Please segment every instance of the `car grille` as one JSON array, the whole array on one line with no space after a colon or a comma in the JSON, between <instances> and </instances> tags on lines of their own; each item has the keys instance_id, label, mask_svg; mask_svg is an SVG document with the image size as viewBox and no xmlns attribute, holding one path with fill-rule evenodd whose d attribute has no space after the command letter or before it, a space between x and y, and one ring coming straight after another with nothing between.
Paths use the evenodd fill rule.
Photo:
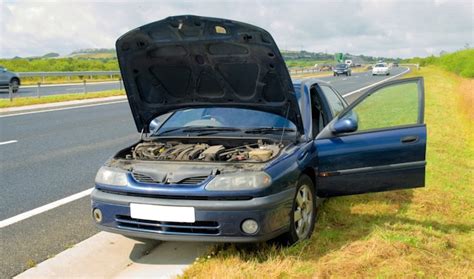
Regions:
<instances>
[{"instance_id":1,"label":"car grille","mask_svg":"<svg viewBox=\"0 0 474 279\"><path fill-rule=\"evenodd\" d=\"M168 184L170 183L165 183L161 181L156 180L153 178L145 174L134 172L132 172L132 177L138 182L142 183L161 184ZM209 176L198 176L194 177L191 177L187 178L173 184L177 184L190 185L199 184L205 181L208 177Z\"/></svg>"},{"instance_id":2,"label":"car grille","mask_svg":"<svg viewBox=\"0 0 474 279\"><path fill-rule=\"evenodd\" d=\"M193 223L170 222L166 222L154 221L131 218L130 216L122 215L116 215L115 220L119 228L121 228L139 231L152 232L166 234L176 234L209 235L215 235L219 234L219 226L218 222L210 221L197 221Z\"/></svg>"},{"instance_id":3,"label":"car grille","mask_svg":"<svg viewBox=\"0 0 474 279\"><path fill-rule=\"evenodd\" d=\"M187 195L167 195L147 193L135 193L131 192L113 191L109 189L103 189L97 188L101 191L106 193L136 197L154 198L165 199L173 199L184 200L182 199L191 200L214 200L219 201L223 200L227 201L244 200L250 200L254 197L250 196L209 196Z\"/></svg>"}]
</instances>

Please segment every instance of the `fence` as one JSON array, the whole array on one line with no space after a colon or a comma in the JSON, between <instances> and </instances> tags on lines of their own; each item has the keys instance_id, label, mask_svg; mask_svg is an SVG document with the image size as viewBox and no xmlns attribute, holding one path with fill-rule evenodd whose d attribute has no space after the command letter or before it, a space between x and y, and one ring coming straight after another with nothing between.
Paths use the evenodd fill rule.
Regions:
<instances>
[{"instance_id":1,"label":"fence","mask_svg":"<svg viewBox=\"0 0 474 279\"><path fill-rule=\"evenodd\" d=\"M42 78L43 82L45 77L89 77L91 80L93 76L108 76L112 79L115 76L119 76L121 75L120 71L65 71L63 72L20 72L16 73L21 77L38 77ZM310 67L303 67L299 68L289 68L290 74L294 74L309 73L319 72L318 68Z\"/></svg>"}]
</instances>

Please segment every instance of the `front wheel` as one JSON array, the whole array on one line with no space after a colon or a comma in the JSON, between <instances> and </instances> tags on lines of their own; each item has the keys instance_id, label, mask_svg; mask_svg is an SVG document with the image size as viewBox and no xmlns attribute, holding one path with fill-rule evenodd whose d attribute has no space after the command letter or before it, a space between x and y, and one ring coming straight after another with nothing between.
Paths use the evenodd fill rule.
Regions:
<instances>
[{"instance_id":1,"label":"front wheel","mask_svg":"<svg viewBox=\"0 0 474 279\"><path fill-rule=\"evenodd\" d=\"M315 224L317 210L316 203L316 197L313 182L307 175L302 175L299 180L297 190L293 200L292 211L290 215L290 230L286 237L289 243L292 244L302 240L310 238L314 228Z\"/></svg>"}]
</instances>

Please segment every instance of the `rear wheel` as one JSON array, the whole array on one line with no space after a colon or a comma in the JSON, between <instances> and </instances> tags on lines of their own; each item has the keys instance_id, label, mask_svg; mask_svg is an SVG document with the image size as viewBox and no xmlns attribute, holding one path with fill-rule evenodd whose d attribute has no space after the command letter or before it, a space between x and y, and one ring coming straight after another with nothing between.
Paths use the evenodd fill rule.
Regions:
<instances>
[{"instance_id":1,"label":"rear wheel","mask_svg":"<svg viewBox=\"0 0 474 279\"><path fill-rule=\"evenodd\" d=\"M290 215L290 230L287 234L286 238L290 244L296 243L298 241L308 239L311 235L314 228L317 210L316 203L316 197L313 183L307 175L302 175L299 180L297 190L293 200L292 211Z\"/></svg>"},{"instance_id":2,"label":"rear wheel","mask_svg":"<svg viewBox=\"0 0 474 279\"><path fill-rule=\"evenodd\" d=\"M19 89L19 84L20 84L18 79L17 78L13 78L10 82L10 86L12 87L12 91L13 93L17 93Z\"/></svg>"}]
</instances>

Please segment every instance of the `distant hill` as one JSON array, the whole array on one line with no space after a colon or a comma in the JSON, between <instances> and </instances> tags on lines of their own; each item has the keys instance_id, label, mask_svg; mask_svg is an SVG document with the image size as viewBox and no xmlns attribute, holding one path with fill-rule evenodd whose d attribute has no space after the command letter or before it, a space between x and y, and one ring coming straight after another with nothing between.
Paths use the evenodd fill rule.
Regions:
<instances>
[{"instance_id":1,"label":"distant hill","mask_svg":"<svg viewBox=\"0 0 474 279\"><path fill-rule=\"evenodd\" d=\"M97 49L82 49L71 52L68 56L69 57L77 58L94 59L99 59L116 58L116 54L115 49L101 48Z\"/></svg>"},{"instance_id":2,"label":"distant hill","mask_svg":"<svg viewBox=\"0 0 474 279\"><path fill-rule=\"evenodd\" d=\"M59 57L60 55L59 53L51 52L46 54L42 56L40 57L42 58L52 58Z\"/></svg>"}]
</instances>

